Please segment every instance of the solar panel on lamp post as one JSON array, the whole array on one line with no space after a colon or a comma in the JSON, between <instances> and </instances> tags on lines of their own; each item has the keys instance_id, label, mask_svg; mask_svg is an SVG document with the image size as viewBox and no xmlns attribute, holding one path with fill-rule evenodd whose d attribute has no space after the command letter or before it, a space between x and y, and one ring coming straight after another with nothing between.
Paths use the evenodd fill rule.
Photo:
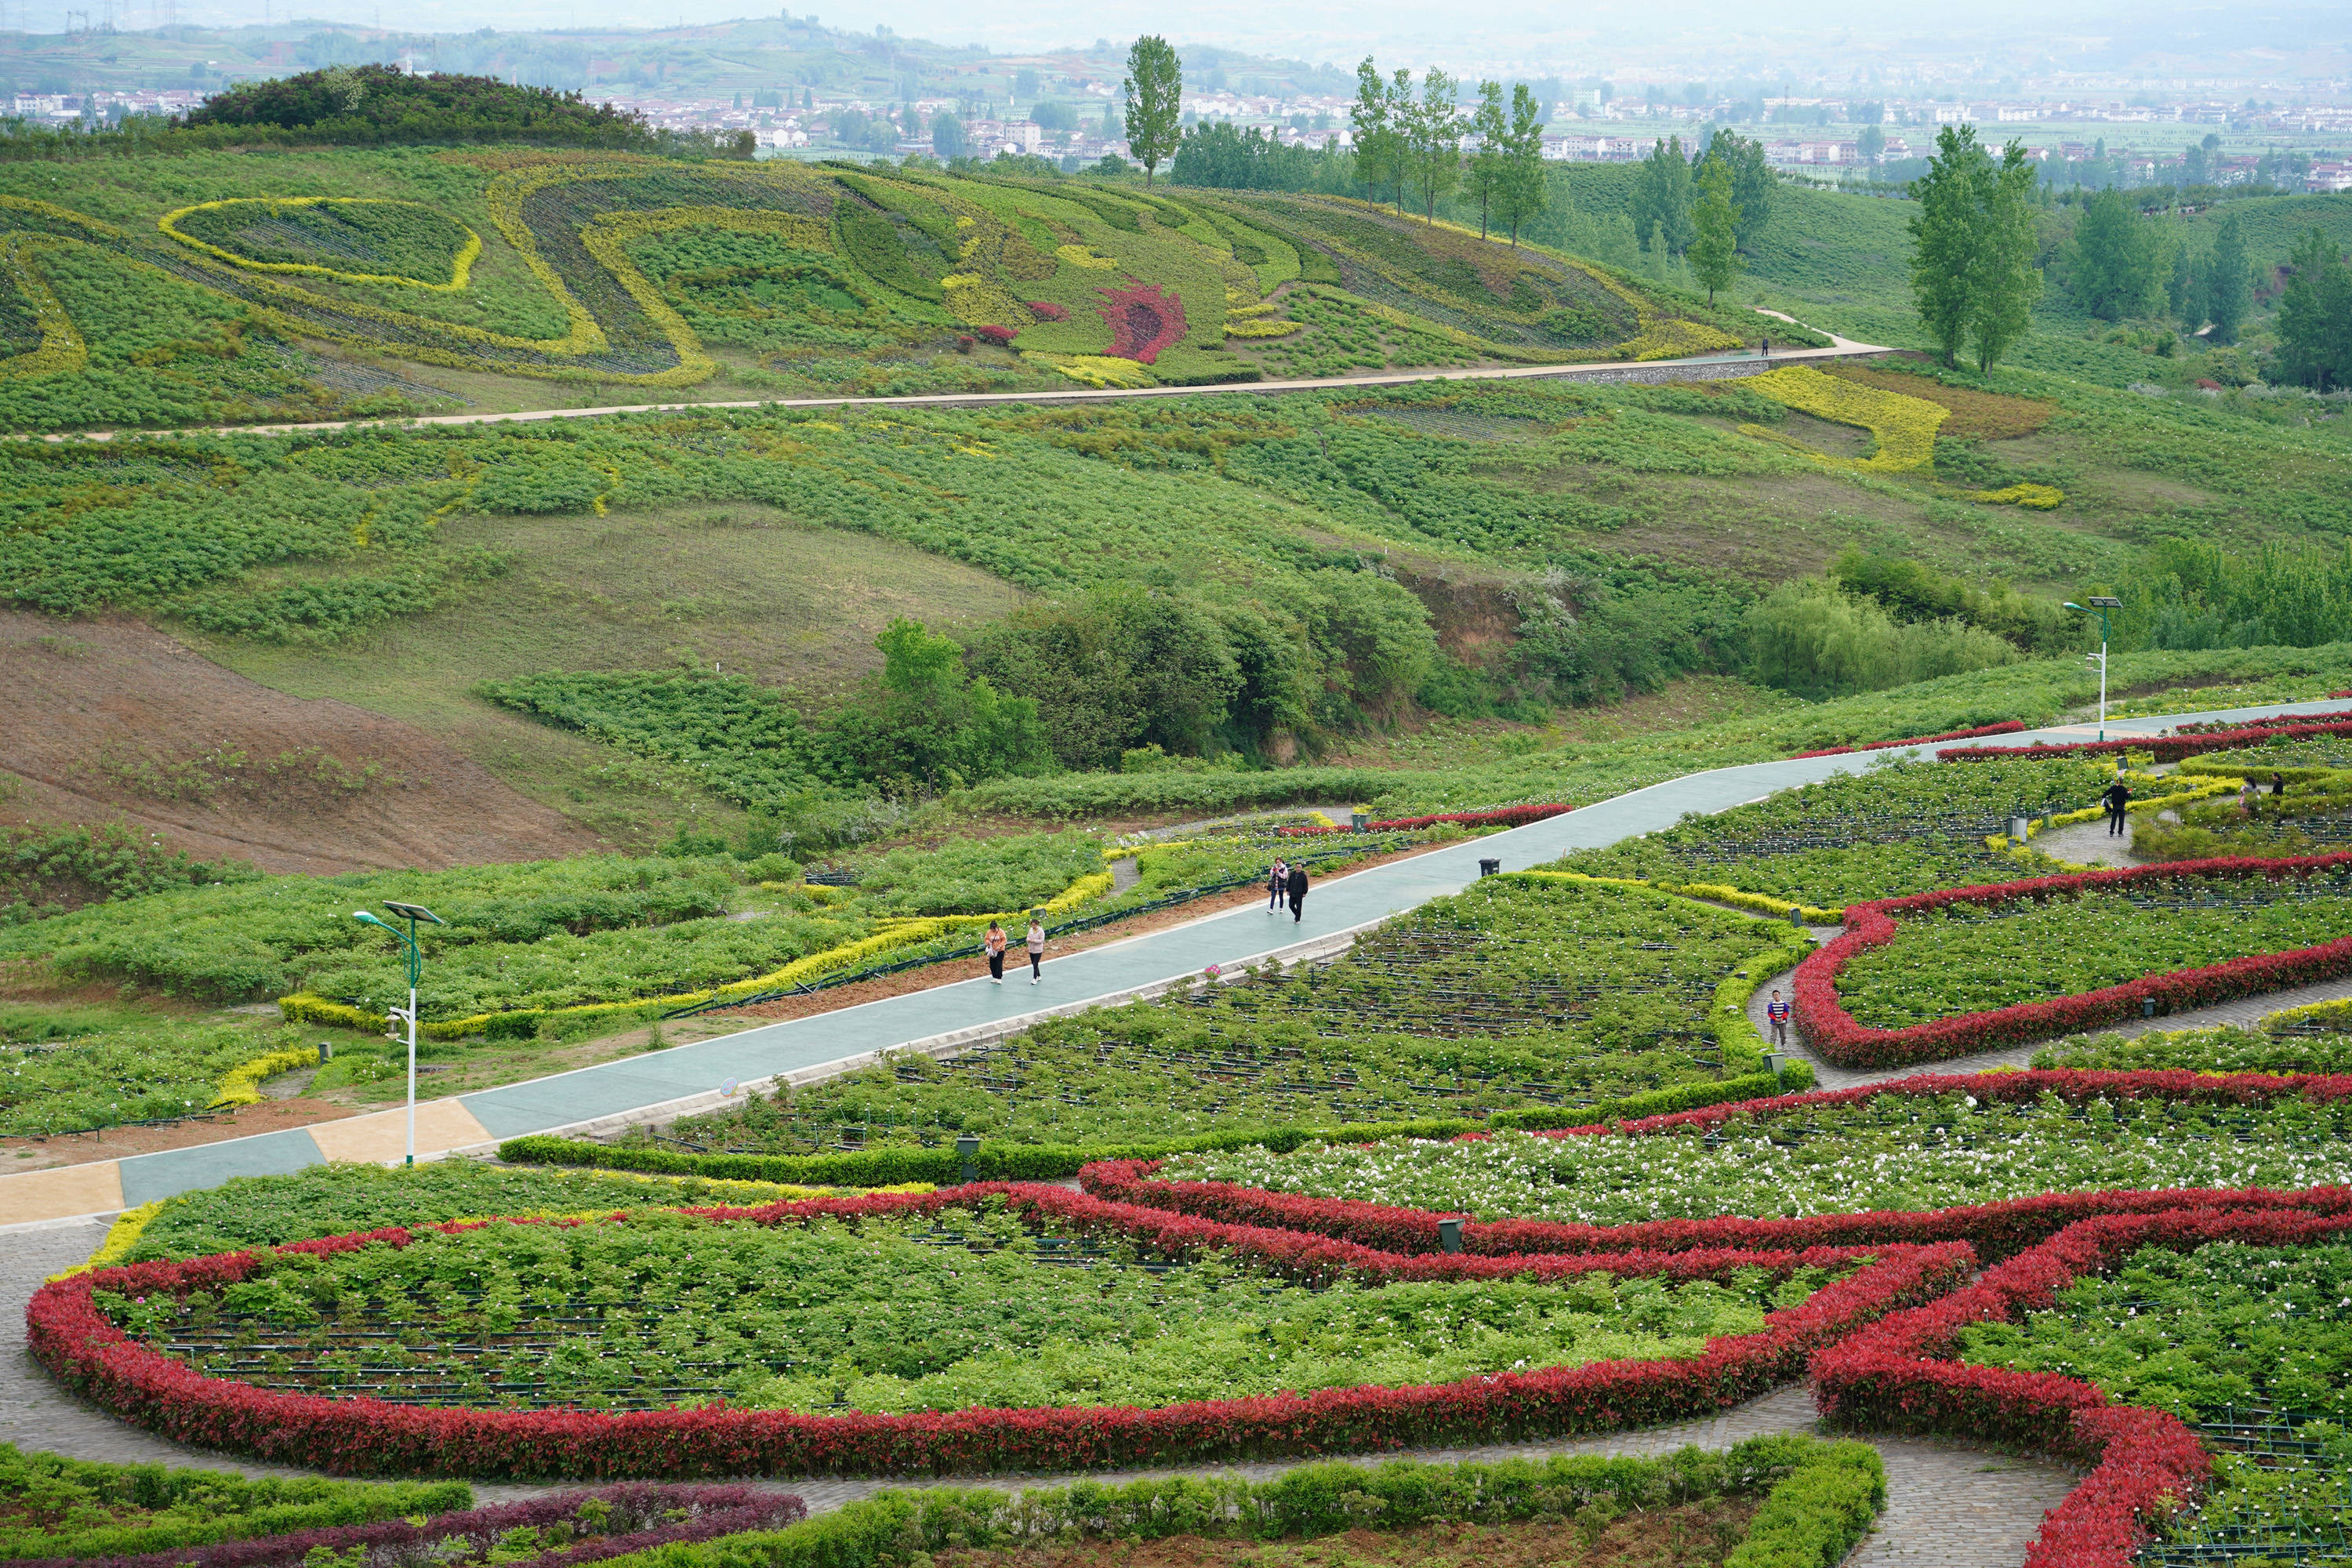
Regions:
<instances>
[{"instance_id":1,"label":"solar panel on lamp post","mask_svg":"<svg viewBox=\"0 0 2352 1568\"><path fill-rule=\"evenodd\" d=\"M2097 655L2090 657L2098 670L2100 679L2098 739L2104 742L2107 689L2108 647L2110 637L2108 611L2123 607L2121 598L2110 595L2090 596L2088 606L2068 601L2063 607L2082 613L2097 615L2102 628L2101 647Z\"/></svg>"},{"instance_id":2,"label":"solar panel on lamp post","mask_svg":"<svg viewBox=\"0 0 2352 1568\"><path fill-rule=\"evenodd\" d=\"M407 1050L406 1139L405 1166L414 1166L415 1150L415 1106L418 990L421 978L421 952L416 934L419 921L441 926L446 923L430 910L419 905L386 900L383 907L409 924L406 932L365 910L354 911L353 919L386 931L402 943L408 990L407 1009L389 1009L390 1016L405 1020Z\"/></svg>"}]
</instances>

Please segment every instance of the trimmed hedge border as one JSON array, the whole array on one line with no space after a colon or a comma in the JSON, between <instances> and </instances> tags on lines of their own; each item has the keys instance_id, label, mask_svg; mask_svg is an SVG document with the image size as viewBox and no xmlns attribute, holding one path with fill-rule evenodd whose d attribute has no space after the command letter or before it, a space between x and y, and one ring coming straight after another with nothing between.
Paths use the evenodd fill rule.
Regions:
<instances>
[{"instance_id":1,"label":"trimmed hedge border","mask_svg":"<svg viewBox=\"0 0 2352 1568\"><path fill-rule=\"evenodd\" d=\"M1767 1320L1763 1332L1715 1339L1694 1359L1604 1362L1402 1388L1370 1386L1171 1405L830 1415L705 1408L614 1415L572 1409L530 1412L429 1408L271 1392L205 1375L132 1342L97 1309L97 1290L139 1295L224 1288L251 1275L259 1255L252 1251L101 1270L43 1286L27 1307L28 1348L62 1384L131 1423L180 1441L344 1473L426 1474L459 1470L478 1478L698 1476L818 1472L886 1474L1094 1468L1519 1438L1656 1424L1725 1409L1801 1373L1809 1354L1891 1310L1932 1300L1967 1279L1977 1260L1965 1244L1869 1248L1875 1260ZM1784 1271L1854 1260L1856 1248L1613 1253L1551 1257L1403 1256L1296 1232L1234 1226L1093 1198L1057 1187L981 1184L947 1192L683 1211L721 1220L775 1225L826 1216L918 1215L1002 1196L1016 1212L1119 1233L1172 1256L1223 1247L1309 1280L1568 1279L1590 1271L1690 1281L1756 1266ZM327 1255L409 1240L409 1229L393 1228L283 1246L276 1252Z\"/></svg>"},{"instance_id":2,"label":"trimmed hedge border","mask_svg":"<svg viewBox=\"0 0 2352 1568\"><path fill-rule=\"evenodd\" d=\"M2211 1207L2180 1207L2147 1214L2088 1218L1986 1273L1978 1283L1925 1307L1897 1313L1812 1358L1817 1402L1826 1419L1850 1427L1993 1439L2051 1453L2090 1470L2085 1479L2049 1515L2026 1560L2027 1568L2123 1568L2151 1534L2150 1522L2197 1494L2212 1471L2194 1433L2170 1413L2113 1404L2095 1384L2059 1374L1971 1365L1949 1359L1956 1332L1969 1322L2000 1321L2053 1305L2058 1293L2082 1276L2109 1271L2144 1246L2187 1249L2221 1240L2290 1246L2341 1237L2352 1230L2352 1215L2302 1213L2232 1213Z\"/></svg>"},{"instance_id":3,"label":"trimmed hedge border","mask_svg":"<svg viewBox=\"0 0 2352 1568\"><path fill-rule=\"evenodd\" d=\"M2352 852L2276 858L2230 857L2181 861L1955 889L1849 905L1845 931L1801 963L1792 983L1795 1020L1801 1036L1819 1055L1843 1068L1868 1068L1932 1062L2079 1031L2139 1015L2150 1000L2167 1011L2206 1005L2352 974L2352 937L2298 950L2256 955L2152 975L2084 993L1889 1029L1863 1026L1845 1011L1836 991L1836 979L1850 958L1895 940L1899 914L1958 905L1994 906L2163 880L2263 877L2274 880L2352 866Z\"/></svg>"},{"instance_id":4,"label":"trimmed hedge border","mask_svg":"<svg viewBox=\"0 0 2352 1568\"><path fill-rule=\"evenodd\" d=\"M665 1487L642 1483L623 1484L451 1512L421 1507L380 1521L290 1530L205 1546L17 1560L11 1568L300 1568L310 1552L362 1552L362 1561L414 1560L452 1538L465 1541L478 1559L499 1546L509 1532L548 1526L575 1515L583 1503L598 1500L652 1521L623 1533L589 1536L524 1557L506 1558L509 1568L564 1568L799 1521L808 1514L802 1499L737 1486ZM690 1517L663 1519L673 1509Z\"/></svg>"},{"instance_id":5,"label":"trimmed hedge border","mask_svg":"<svg viewBox=\"0 0 2352 1568\"><path fill-rule=\"evenodd\" d=\"M1549 819L1576 809L1572 805L1549 803L1515 805L1486 811L1436 814L1412 817L1368 821L1363 831L1418 829L1443 824L1474 827L1516 827ZM1357 831L1352 826L1300 826L1276 828L1277 837L1317 837Z\"/></svg>"},{"instance_id":6,"label":"trimmed hedge border","mask_svg":"<svg viewBox=\"0 0 2352 1568\"><path fill-rule=\"evenodd\" d=\"M955 1184L962 1180L963 1159L950 1148L894 1148L812 1155L697 1154L656 1148L625 1147L542 1134L509 1140L499 1145L498 1157L508 1163L600 1168L834 1186L886 1186L915 1182ZM1497 1111L1485 1121L1456 1119L1211 1134L1148 1144L1085 1145L983 1143L971 1161L977 1179L1020 1183L1066 1179L1102 1161L1160 1160L1172 1154L1265 1146L1285 1153L1315 1141L1377 1142L1391 1138L1449 1138L1496 1127L1543 1131L1557 1126L1563 1113L1555 1108L1538 1107ZM1649 1118L1812 1084L1811 1065L1792 1061L1780 1071L1666 1088L1587 1108L1579 1112L1613 1120Z\"/></svg>"},{"instance_id":7,"label":"trimmed hedge border","mask_svg":"<svg viewBox=\"0 0 2352 1568\"><path fill-rule=\"evenodd\" d=\"M2107 754L2132 752L2152 754L2157 762L2177 762L2202 753L2232 750L2266 742L2352 735L2352 720L2261 723L2226 731L2016 747L1951 746L1937 752L1938 761L1952 762L2073 754Z\"/></svg>"},{"instance_id":8,"label":"trimmed hedge border","mask_svg":"<svg viewBox=\"0 0 2352 1568\"><path fill-rule=\"evenodd\" d=\"M1051 1547L1072 1540L1136 1542L1192 1535L1265 1541L1327 1537L1363 1528L1362 1503L1372 1500L1382 1532L1458 1521L1492 1524L1563 1514L1600 1496L1636 1508L1771 1489L1726 1568L1835 1568L1885 1504L1884 1464L1866 1444L1775 1434L1746 1440L1717 1455L1689 1447L1656 1459L1582 1456L1435 1465L1397 1460L1373 1468L1336 1461L1302 1466L1264 1483L1232 1477L1147 1479L1118 1485L1084 1482L1008 1494L992 1489L888 1490L789 1528L631 1560L631 1568L901 1568L916 1552Z\"/></svg>"},{"instance_id":9,"label":"trimmed hedge border","mask_svg":"<svg viewBox=\"0 0 2352 1568\"><path fill-rule=\"evenodd\" d=\"M1990 724L1895 740L1839 745L1791 753L1791 760L1798 760L1864 752L2023 731L2029 727L2022 721L2010 720Z\"/></svg>"},{"instance_id":10,"label":"trimmed hedge border","mask_svg":"<svg viewBox=\"0 0 2352 1568\"><path fill-rule=\"evenodd\" d=\"M1079 1175L1083 1189L1108 1200L1247 1225L1278 1226L1411 1256L1441 1248L1440 1221L1461 1217L1460 1246L1470 1255L1578 1254L1608 1250L1673 1251L1730 1247L1758 1248L1966 1242L1988 1259L2007 1257L2044 1241L2067 1226L2097 1215L2200 1205L2241 1208L2295 1207L2352 1214L2352 1186L2329 1186L2284 1193L2268 1189L2125 1191L2056 1194L1932 1211L1878 1211L1790 1218L1664 1219L1612 1226L1537 1220L1482 1221L1457 1214L1275 1192L1215 1182L1155 1181L1156 1162L1127 1161L1091 1165ZM1719 1125L1737 1115L1780 1113L1853 1104L1875 1096L1969 1094L1988 1101L2030 1102L2049 1092L2072 1103L2100 1098L2159 1099L2253 1104L2290 1093L2322 1101L2352 1098L2352 1075L2209 1074L2182 1069L2143 1071L2035 1069L1978 1075L1917 1075L1901 1080L1714 1107L1621 1125L1561 1130L1548 1136L1634 1136Z\"/></svg>"}]
</instances>

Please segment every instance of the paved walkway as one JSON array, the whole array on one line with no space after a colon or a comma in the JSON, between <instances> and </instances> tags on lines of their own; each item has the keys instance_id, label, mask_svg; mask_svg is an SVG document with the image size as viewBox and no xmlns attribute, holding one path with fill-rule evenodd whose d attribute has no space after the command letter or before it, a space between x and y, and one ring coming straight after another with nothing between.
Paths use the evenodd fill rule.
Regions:
<instances>
[{"instance_id":1,"label":"paved walkway","mask_svg":"<svg viewBox=\"0 0 2352 1568\"><path fill-rule=\"evenodd\" d=\"M1369 376L1310 378L1141 388L1080 388L1005 393L951 393L895 396L848 396L674 403L418 416L411 419L352 420L228 426L177 434L272 435L385 425L416 427L539 422L646 413L764 408L975 406L1011 404L1061 404L1242 394L1251 395L1330 389L1372 389L1425 382L1563 378L1610 381L1696 379L1759 373L1784 363L1873 355L1895 351L1827 333L1833 341L1827 349L1783 348L1765 359L1748 350L1643 362L1610 360L1584 363L1405 372ZM44 440L113 439L117 434L143 435L162 432L97 432L44 436ZM1788 321L1779 312L1759 311Z\"/></svg>"},{"instance_id":2,"label":"paved walkway","mask_svg":"<svg viewBox=\"0 0 2352 1568\"><path fill-rule=\"evenodd\" d=\"M1902 1439L1876 1440L1888 1469L1889 1504L1878 1531L1859 1549L1849 1568L2012 1568L2021 1563L2043 1511L2063 1498L2074 1479L2058 1467L1958 1447ZM0 1258L0 1439L18 1447L106 1462L194 1465L258 1477L311 1473L173 1444L121 1421L59 1390L25 1350L24 1306L43 1278L85 1258L104 1234L102 1222L81 1219L18 1231ZM1689 1444L1720 1449L1753 1435L1812 1429L1813 1409L1806 1388L1791 1384L1714 1417L1596 1437L1409 1452L1402 1456L1434 1462L1570 1454L1659 1455ZM811 1477L764 1479L762 1489L796 1492L817 1512L830 1510L883 1489L922 1481ZM1256 1479L1270 1479L1300 1460L1172 1470L1087 1472L1094 1479L1122 1480L1150 1475L1238 1472ZM476 1482L482 1501L505 1501L564 1489L549 1486ZM1065 1482L1074 1475L972 1478L970 1483L1006 1489Z\"/></svg>"},{"instance_id":3,"label":"paved walkway","mask_svg":"<svg viewBox=\"0 0 2352 1568\"><path fill-rule=\"evenodd\" d=\"M1206 967L1338 950L1381 921L1474 883L1486 858L1513 871L1671 826L1688 812L1715 813L1781 789L1864 769L1887 752L1768 762L1699 772L1594 804L1558 817L1323 881L1307 897L1303 923L1269 919L1254 904L1047 962L1043 986L993 986L978 978L418 1106L416 1146L420 1158L483 1148L523 1133L597 1131L634 1120L666 1119L722 1105L724 1088L831 1075L892 1047L943 1047L1010 1033L1042 1019L1189 984ZM0 1226L121 1209L241 1175L288 1173L326 1160L395 1162L404 1150L404 1113L397 1110L219 1142L0 1177ZM2005 738L2021 743L2086 739L2090 728L2074 724ZM2319 703L2257 707L2197 716L2220 720L2342 705ZM2155 734L2181 715L2109 722L2108 730Z\"/></svg>"}]
</instances>

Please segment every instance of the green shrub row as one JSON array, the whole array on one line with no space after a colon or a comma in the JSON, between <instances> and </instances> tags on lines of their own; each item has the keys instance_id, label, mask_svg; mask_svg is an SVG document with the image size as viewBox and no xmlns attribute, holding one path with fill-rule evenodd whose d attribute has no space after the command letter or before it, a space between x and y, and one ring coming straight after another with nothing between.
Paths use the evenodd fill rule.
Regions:
<instances>
[{"instance_id":1,"label":"green shrub row","mask_svg":"<svg viewBox=\"0 0 2352 1568\"><path fill-rule=\"evenodd\" d=\"M1332 1535L1376 1522L1389 1530L1454 1521L1496 1523L1577 1513L1597 1503L1604 1513L1770 1490L1734 1562L1740 1568L1832 1568L1865 1527L1876 1506L1855 1517L1864 1500L1884 1498L1884 1466L1868 1445L1777 1435L1750 1438L1722 1453L1687 1447L1657 1459L1564 1456L1434 1466L1400 1460L1372 1468L1343 1463L1306 1464L1263 1483L1236 1476L1156 1478L1118 1485L1089 1481L1017 1495L980 1489L891 1490L782 1531L749 1533L610 1560L616 1568L883 1568L941 1551L1044 1545L1076 1538L1135 1541L1204 1535L1261 1539Z\"/></svg>"},{"instance_id":2,"label":"green shrub row","mask_svg":"<svg viewBox=\"0 0 2352 1568\"><path fill-rule=\"evenodd\" d=\"M365 1483L304 1478L248 1478L226 1471L87 1461L47 1453L27 1453L0 1442L0 1559L124 1557L300 1531L457 1511L473 1507L472 1489L463 1481Z\"/></svg>"},{"instance_id":3,"label":"green shrub row","mask_svg":"<svg viewBox=\"0 0 2352 1568\"><path fill-rule=\"evenodd\" d=\"M1209 1134L1155 1142L1088 1145L983 1143L970 1162L978 1179L989 1181L1049 1181L1073 1177L1087 1164L1101 1161L1156 1160L1173 1154L1260 1147L1285 1153L1317 1141L1378 1142L1390 1139L1446 1139L1496 1126L1527 1129L1638 1119L1811 1088L1813 1077L1807 1064L1794 1062L1778 1078L1765 1074L1675 1087L1566 1112L1547 1108L1502 1112L1486 1121L1448 1119ZM657 1148L616 1146L546 1135L530 1135L501 1142L498 1156L509 1163L588 1167L816 1185L876 1186L923 1182L951 1184L961 1182L964 1160L951 1148L896 1148L814 1155L695 1154Z\"/></svg>"}]
</instances>

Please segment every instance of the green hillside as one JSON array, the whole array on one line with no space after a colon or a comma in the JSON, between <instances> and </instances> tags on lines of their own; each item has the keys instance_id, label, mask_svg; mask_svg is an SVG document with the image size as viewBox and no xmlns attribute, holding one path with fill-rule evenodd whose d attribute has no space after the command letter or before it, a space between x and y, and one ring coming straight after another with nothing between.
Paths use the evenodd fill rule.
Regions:
<instances>
[{"instance_id":1,"label":"green hillside","mask_svg":"<svg viewBox=\"0 0 2352 1568\"><path fill-rule=\"evenodd\" d=\"M0 234L12 284L0 307L0 429L29 430L256 419L625 398L1183 384L1423 366L1654 358L1732 346L1742 321L1560 255L1494 244L1335 198L1282 200L1148 192L1120 180L1010 180L606 152L268 149L0 169Z\"/></svg>"}]
</instances>

